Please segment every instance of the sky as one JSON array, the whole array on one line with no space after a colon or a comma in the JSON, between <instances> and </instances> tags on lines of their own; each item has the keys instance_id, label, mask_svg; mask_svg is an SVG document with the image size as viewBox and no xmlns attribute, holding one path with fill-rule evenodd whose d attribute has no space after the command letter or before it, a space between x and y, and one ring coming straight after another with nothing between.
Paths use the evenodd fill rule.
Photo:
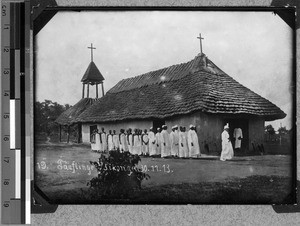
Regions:
<instances>
[{"instance_id":1,"label":"sky","mask_svg":"<svg viewBox=\"0 0 300 226\"><path fill-rule=\"evenodd\" d=\"M63 104L75 104L82 98L82 85L80 81L91 60L90 51L87 47L92 43L95 48L93 56L95 63L105 79L104 88L106 92L122 79L139 75L151 71L192 60L200 52L199 33L205 38L202 42L203 53L221 69L240 83L280 107L287 115L284 119L268 122L276 129L281 125L291 129L292 123L292 94L293 90L292 73L292 29L278 16L270 12L170 11L93 11L71 12L58 12L36 36L36 101L51 100ZM90 97L95 97L95 86L91 86L90 91Z\"/></svg>"}]
</instances>

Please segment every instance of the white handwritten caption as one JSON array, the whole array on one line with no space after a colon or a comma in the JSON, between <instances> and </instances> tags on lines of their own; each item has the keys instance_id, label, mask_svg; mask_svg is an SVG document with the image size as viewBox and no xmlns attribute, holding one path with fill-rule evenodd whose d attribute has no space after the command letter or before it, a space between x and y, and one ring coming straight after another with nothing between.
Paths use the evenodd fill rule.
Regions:
<instances>
[{"instance_id":1,"label":"white handwritten caption","mask_svg":"<svg viewBox=\"0 0 300 226\"><path fill-rule=\"evenodd\" d=\"M67 172L75 174L76 172L78 173L81 171L87 171L87 175L91 175L92 171L96 170L95 166L90 164L84 164L73 161L70 162L62 159L58 159L55 164L50 163L46 163L45 159L36 163L37 167L37 169L42 171L55 170ZM160 166L158 165L140 165L140 168L137 167L133 167L134 169L133 171L137 170L138 172L139 168L143 173L154 172L167 173L171 173L175 172L171 169L169 164L164 164ZM117 166L105 165L104 170L110 171L108 170L122 171L122 166ZM129 170L127 171L131 171L133 170Z\"/></svg>"}]
</instances>

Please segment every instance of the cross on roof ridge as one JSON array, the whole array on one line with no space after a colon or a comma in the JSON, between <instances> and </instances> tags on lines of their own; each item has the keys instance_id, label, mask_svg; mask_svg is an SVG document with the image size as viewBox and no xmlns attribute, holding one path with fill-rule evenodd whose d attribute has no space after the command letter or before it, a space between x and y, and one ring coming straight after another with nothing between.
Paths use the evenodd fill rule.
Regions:
<instances>
[{"instance_id":1,"label":"cross on roof ridge","mask_svg":"<svg viewBox=\"0 0 300 226\"><path fill-rule=\"evenodd\" d=\"M201 33L199 33L199 37L196 38L200 40L200 53L202 54L203 53L202 50L202 39L203 39L205 38L201 37Z\"/></svg>"}]
</instances>

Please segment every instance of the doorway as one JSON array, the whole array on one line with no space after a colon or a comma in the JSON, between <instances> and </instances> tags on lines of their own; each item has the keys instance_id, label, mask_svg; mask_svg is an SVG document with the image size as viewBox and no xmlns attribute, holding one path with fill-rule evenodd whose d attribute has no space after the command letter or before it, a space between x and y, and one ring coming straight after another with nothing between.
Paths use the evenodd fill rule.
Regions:
<instances>
[{"instance_id":1,"label":"doorway","mask_svg":"<svg viewBox=\"0 0 300 226\"><path fill-rule=\"evenodd\" d=\"M248 150L249 150L249 121L248 119L240 118L231 119L233 118L230 119L226 119L225 122L229 124L229 133L231 140L233 148L235 147L235 140L233 136L235 127L236 128L241 128L242 132L242 136L243 136L241 144L241 151L244 152Z\"/></svg>"},{"instance_id":2,"label":"doorway","mask_svg":"<svg viewBox=\"0 0 300 226\"><path fill-rule=\"evenodd\" d=\"M92 135L94 130L97 129L97 125L94 125L90 126L90 143L92 140Z\"/></svg>"},{"instance_id":3,"label":"doorway","mask_svg":"<svg viewBox=\"0 0 300 226\"><path fill-rule=\"evenodd\" d=\"M165 125L165 120L158 119L154 119L156 120L153 120L153 131L156 132L157 132L157 128L162 128L162 125Z\"/></svg>"}]
</instances>

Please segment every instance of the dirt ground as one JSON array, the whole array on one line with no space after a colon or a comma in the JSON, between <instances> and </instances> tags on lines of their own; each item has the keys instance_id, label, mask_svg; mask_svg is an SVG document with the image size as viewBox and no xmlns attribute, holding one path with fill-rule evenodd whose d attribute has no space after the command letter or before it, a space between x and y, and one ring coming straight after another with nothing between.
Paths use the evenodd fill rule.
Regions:
<instances>
[{"instance_id":1,"label":"dirt ground","mask_svg":"<svg viewBox=\"0 0 300 226\"><path fill-rule=\"evenodd\" d=\"M137 167L150 175L150 179L142 182L142 191L136 192L131 198L124 201L126 203L137 202L145 203L149 202L160 203L266 203L274 203L291 202L291 199L286 200L292 189L291 179L292 177L291 156L287 155L272 155L236 157L232 160L224 162L220 161L218 156L208 156L202 155L201 159L167 159L144 157ZM49 197L57 202L68 203L72 200L81 199L82 202L89 202L92 200L84 200L83 195L87 188L87 182L97 175L97 171L91 167L89 161L96 161L100 154L91 151L89 146L78 144L58 144L48 143L36 145L35 150L35 181L37 186Z\"/></svg>"}]
</instances>

